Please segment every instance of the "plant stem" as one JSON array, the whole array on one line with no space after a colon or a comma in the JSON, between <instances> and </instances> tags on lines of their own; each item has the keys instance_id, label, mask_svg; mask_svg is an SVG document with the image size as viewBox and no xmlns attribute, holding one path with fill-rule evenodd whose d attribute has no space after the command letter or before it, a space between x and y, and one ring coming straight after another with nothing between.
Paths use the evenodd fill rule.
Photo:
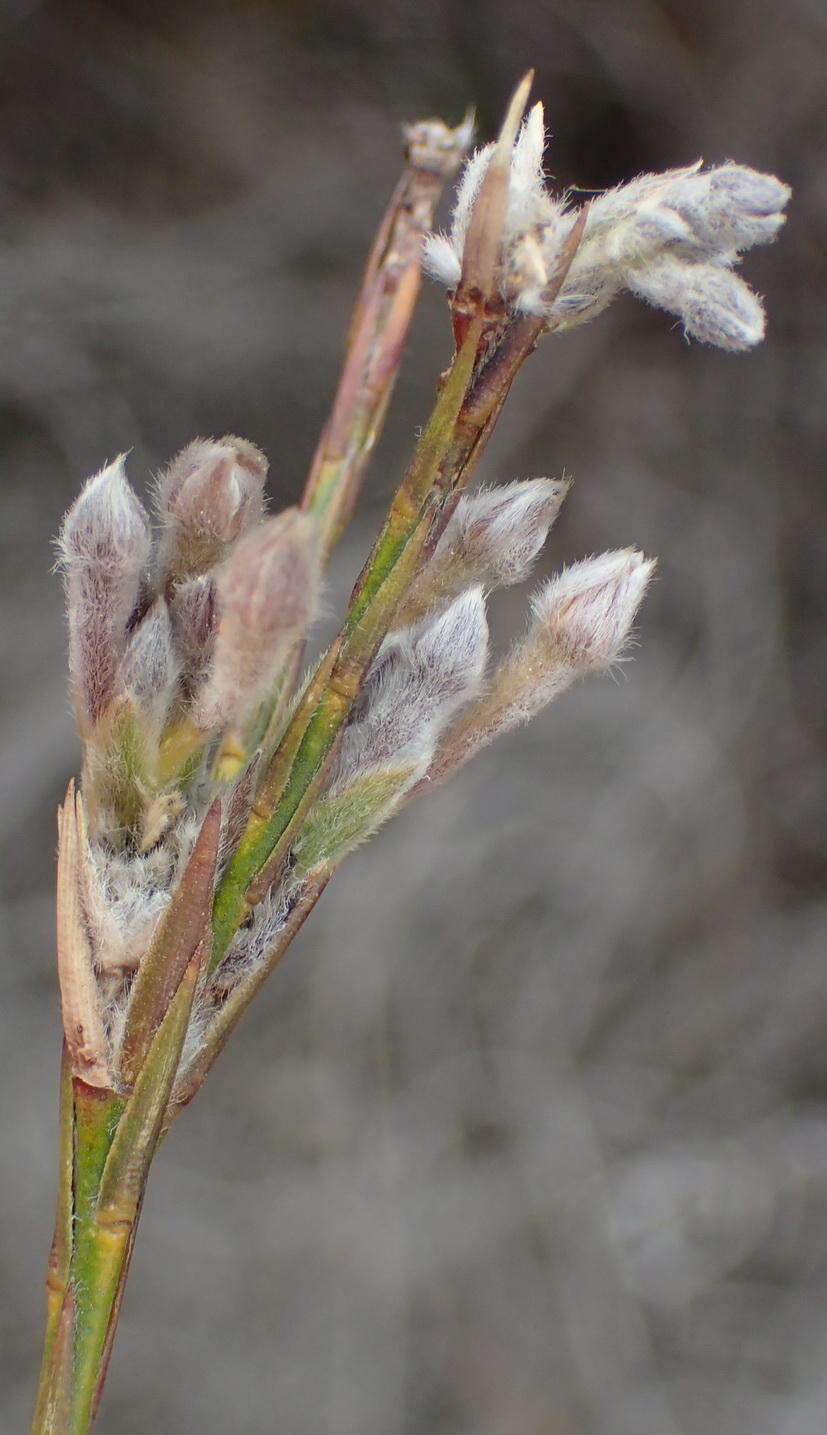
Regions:
<instances>
[{"instance_id":1,"label":"plant stem","mask_svg":"<svg viewBox=\"0 0 827 1435\"><path fill-rule=\"evenodd\" d=\"M374 238L349 326L344 363L330 415L323 429L306 481L302 507L318 517L324 558L340 535L351 514L370 454L380 431L399 370L402 353L421 284L422 239L433 224L435 208L445 182L462 156L458 147L450 165L437 154L418 157L414 146Z\"/></svg>"},{"instance_id":2,"label":"plant stem","mask_svg":"<svg viewBox=\"0 0 827 1435\"><path fill-rule=\"evenodd\" d=\"M157 1145L177 1070L203 959L202 947L191 960L150 1044L130 1095L90 1085L77 1076L71 1077L71 1105L65 1095L66 1125L72 1128L70 1184L66 1180L66 1162L62 1160L56 1241L47 1283L49 1302L43 1364L30 1435L86 1435L101 1393L120 1308L122 1294L150 1164ZM54 1304L61 1289L59 1314L54 1319ZM62 1127L62 1153L66 1155L66 1127ZM71 1193L71 1208L67 1211L67 1183Z\"/></svg>"}]
</instances>

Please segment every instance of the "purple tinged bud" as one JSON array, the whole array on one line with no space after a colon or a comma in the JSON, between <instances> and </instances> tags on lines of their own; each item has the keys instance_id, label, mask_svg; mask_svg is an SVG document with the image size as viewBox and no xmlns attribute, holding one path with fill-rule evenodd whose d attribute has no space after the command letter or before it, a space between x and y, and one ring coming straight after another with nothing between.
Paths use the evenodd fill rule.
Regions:
<instances>
[{"instance_id":1,"label":"purple tinged bud","mask_svg":"<svg viewBox=\"0 0 827 1435\"><path fill-rule=\"evenodd\" d=\"M183 681L190 687L199 678L203 676L212 655L216 622L216 583L211 573L183 582L175 588L169 603L169 610L174 642L181 664Z\"/></svg>"},{"instance_id":2,"label":"purple tinged bud","mask_svg":"<svg viewBox=\"0 0 827 1435\"><path fill-rule=\"evenodd\" d=\"M488 636L483 589L476 587L462 594L436 619L393 634L384 642L370 670L347 727L331 775L331 786L343 785L363 773L389 763L400 764L416 763L456 711L478 693L487 662Z\"/></svg>"},{"instance_id":3,"label":"purple tinged bud","mask_svg":"<svg viewBox=\"0 0 827 1435\"><path fill-rule=\"evenodd\" d=\"M478 579L507 587L523 580L537 557L556 518L569 487L566 480L536 479L511 483L503 487L462 498L440 543L440 548L457 549L478 564Z\"/></svg>"},{"instance_id":4,"label":"purple tinged bud","mask_svg":"<svg viewBox=\"0 0 827 1435\"><path fill-rule=\"evenodd\" d=\"M254 445L231 435L218 440L195 440L182 451L159 477L157 487L158 508L164 527L159 558L161 580L168 586L205 572L224 557L230 545L262 519L263 494L268 462Z\"/></svg>"},{"instance_id":5,"label":"purple tinged bud","mask_svg":"<svg viewBox=\"0 0 827 1435\"><path fill-rule=\"evenodd\" d=\"M315 524L311 516L292 508L256 528L240 540L216 575L216 600L218 619L212 669L196 699L194 717L201 730L214 730L240 720L267 691L292 644L301 636L315 615L319 590L319 557Z\"/></svg>"},{"instance_id":6,"label":"purple tinged bud","mask_svg":"<svg viewBox=\"0 0 827 1435\"><path fill-rule=\"evenodd\" d=\"M487 661L488 635L484 596L481 588L475 586L459 596L443 614L424 626L413 638L414 667L420 672L422 686L428 689L430 702L439 707L441 717L445 717L475 692L481 682Z\"/></svg>"},{"instance_id":7,"label":"purple tinged bud","mask_svg":"<svg viewBox=\"0 0 827 1435\"><path fill-rule=\"evenodd\" d=\"M278 637L286 627L293 633L305 627L315 608L315 527L312 518L296 509L289 509L247 535L216 576L221 630L239 623L245 630L270 638Z\"/></svg>"},{"instance_id":8,"label":"purple tinged bud","mask_svg":"<svg viewBox=\"0 0 827 1435\"><path fill-rule=\"evenodd\" d=\"M572 565L550 580L533 599L531 607L538 639L561 648L567 662L580 671L609 666L619 658L654 569L654 563L634 549L610 552Z\"/></svg>"},{"instance_id":9,"label":"purple tinged bud","mask_svg":"<svg viewBox=\"0 0 827 1435\"><path fill-rule=\"evenodd\" d=\"M139 711L156 733L160 728L169 708L177 684L179 669L173 644L173 638L169 612L164 597L158 597L131 635L119 669L117 681L118 689L133 699Z\"/></svg>"},{"instance_id":10,"label":"purple tinged bud","mask_svg":"<svg viewBox=\"0 0 827 1435\"><path fill-rule=\"evenodd\" d=\"M81 732L98 722L114 697L116 669L125 649L128 622L137 604L151 549L150 525L145 510L131 488L125 474L125 456L121 456L89 480L66 517L58 540L65 580L69 635L69 661Z\"/></svg>"},{"instance_id":11,"label":"purple tinged bud","mask_svg":"<svg viewBox=\"0 0 827 1435\"><path fill-rule=\"evenodd\" d=\"M542 478L516 482L461 498L431 558L418 577L400 612L399 621L406 625L447 604L459 592L473 584L482 584L489 588L514 585L526 578L545 541L569 488L568 481Z\"/></svg>"},{"instance_id":12,"label":"purple tinged bud","mask_svg":"<svg viewBox=\"0 0 827 1435\"><path fill-rule=\"evenodd\" d=\"M495 672L482 696L468 707L447 730L428 775L429 781L441 781L503 732L525 723L586 673L608 667L619 658L655 565L632 549L605 554L570 566L544 585L532 601L532 621L526 636L518 642Z\"/></svg>"}]
</instances>

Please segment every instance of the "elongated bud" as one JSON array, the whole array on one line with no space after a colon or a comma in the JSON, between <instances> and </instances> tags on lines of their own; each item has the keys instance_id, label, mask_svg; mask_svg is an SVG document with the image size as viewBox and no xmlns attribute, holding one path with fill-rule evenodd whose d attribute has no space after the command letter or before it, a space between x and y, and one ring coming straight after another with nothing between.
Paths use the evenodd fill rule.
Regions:
<instances>
[{"instance_id":1,"label":"elongated bud","mask_svg":"<svg viewBox=\"0 0 827 1435\"><path fill-rule=\"evenodd\" d=\"M484 695L464 711L446 733L428 775L431 781L444 778L499 734L529 720L584 673L609 667L620 657L636 613L653 572L655 562L632 549L610 552L572 565L545 584L532 601L532 621L528 631L496 671Z\"/></svg>"},{"instance_id":2,"label":"elongated bud","mask_svg":"<svg viewBox=\"0 0 827 1435\"><path fill-rule=\"evenodd\" d=\"M157 598L130 637L117 676L117 688L133 699L152 732L159 730L167 713L178 679L178 663L175 655L170 617L166 602L162 596Z\"/></svg>"},{"instance_id":3,"label":"elongated bud","mask_svg":"<svg viewBox=\"0 0 827 1435\"><path fill-rule=\"evenodd\" d=\"M487 656L488 635L483 591L477 587L461 595L435 620L395 633L382 645L354 709L353 720L345 732L331 775L332 786L339 786L377 766L417 763L424 748L429 746L459 706L471 699L480 688Z\"/></svg>"},{"instance_id":4,"label":"elongated bud","mask_svg":"<svg viewBox=\"0 0 827 1435\"><path fill-rule=\"evenodd\" d=\"M654 560L648 560L636 549L612 551L574 564L550 580L532 600L533 626L528 641L533 637L541 645L548 645L549 652L560 650L570 663L582 671L609 666L619 658L654 569Z\"/></svg>"},{"instance_id":5,"label":"elongated bud","mask_svg":"<svg viewBox=\"0 0 827 1435\"><path fill-rule=\"evenodd\" d=\"M732 163L702 171L700 161L683 169L642 176L591 201L584 239L554 310L555 327L567 327L595 315L624 287L651 303L678 315L684 322L686 335L725 349L740 350L753 346L763 337L764 322L761 302L730 269L741 250L772 241L785 221L783 210L792 192L781 180Z\"/></svg>"},{"instance_id":6,"label":"elongated bud","mask_svg":"<svg viewBox=\"0 0 827 1435\"><path fill-rule=\"evenodd\" d=\"M763 338L765 327L764 309L759 298L739 276L728 269L712 264L687 264L668 254L630 276L628 286L631 291L655 306L676 314L682 319L686 336L726 350L739 351L755 346Z\"/></svg>"},{"instance_id":7,"label":"elongated bud","mask_svg":"<svg viewBox=\"0 0 827 1435\"><path fill-rule=\"evenodd\" d=\"M455 595L473 584L481 584L491 588L512 585L521 581L527 576L558 514L569 487L567 480L536 479L515 482L496 489L462 497L431 558L417 579L398 616L402 625L417 621L434 609L449 602Z\"/></svg>"},{"instance_id":8,"label":"elongated bud","mask_svg":"<svg viewBox=\"0 0 827 1435\"><path fill-rule=\"evenodd\" d=\"M182 450L158 479L157 490L159 512L164 526L159 555L160 582L164 585L176 584L206 571L222 560L231 544L260 521L263 511L263 492L268 466L265 457L253 444L232 435L218 440L195 440Z\"/></svg>"},{"instance_id":9,"label":"elongated bud","mask_svg":"<svg viewBox=\"0 0 827 1435\"><path fill-rule=\"evenodd\" d=\"M351 850L378 829L397 810L407 793L425 776L433 759L436 739L453 714L479 691L487 655L488 634L482 590L478 587L463 593L439 618L394 635L384 643L369 674L331 772L326 793L311 807L292 855L298 867L306 870L335 866Z\"/></svg>"},{"instance_id":10,"label":"elongated bud","mask_svg":"<svg viewBox=\"0 0 827 1435\"><path fill-rule=\"evenodd\" d=\"M81 734L98 722L114 696L116 669L124 651L128 621L137 603L151 548L149 521L143 507L127 481L123 455L90 479L65 518L58 543L64 572L69 632L69 660Z\"/></svg>"},{"instance_id":11,"label":"elongated bud","mask_svg":"<svg viewBox=\"0 0 827 1435\"><path fill-rule=\"evenodd\" d=\"M239 542L216 576L219 622L211 671L195 701L193 717L203 731L214 730L240 720L269 688L292 644L302 635L315 614L319 589L319 561L313 517L292 508L255 529Z\"/></svg>"},{"instance_id":12,"label":"elongated bud","mask_svg":"<svg viewBox=\"0 0 827 1435\"><path fill-rule=\"evenodd\" d=\"M728 163L708 171L691 174L677 181L667 192L663 200L686 221L696 239L714 251L739 251L755 245L772 242L785 220L784 209L791 196L791 189L775 176L758 172L746 166Z\"/></svg>"},{"instance_id":13,"label":"elongated bud","mask_svg":"<svg viewBox=\"0 0 827 1435\"><path fill-rule=\"evenodd\" d=\"M216 587L214 574L206 574L182 583L175 588L168 605L174 643L180 662L184 684L191 688L198 679L203 677L212 655L216 625Z\"/></svg>"}]
</instances>

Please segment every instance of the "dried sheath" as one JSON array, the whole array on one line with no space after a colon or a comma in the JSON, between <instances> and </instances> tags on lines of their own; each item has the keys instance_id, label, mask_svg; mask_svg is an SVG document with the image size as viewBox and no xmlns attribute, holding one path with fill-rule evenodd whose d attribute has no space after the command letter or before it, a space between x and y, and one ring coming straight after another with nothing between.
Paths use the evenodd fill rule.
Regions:
<instances>
[{"instance_id":1,"label":"dried sheath","mask_svg":"<svg viewBox=\"0 0 827 1435\"><path fill-rule=\"evenodd\" d=\"M84 873L88 858L86 830L82 799L70 780L65 801L58 818L59 838L57 889L57 952L63 1023L73 1074L82 1078L88 1085L110 1089L113 1085L109 1061L109 1049L100 1006L100 999L83 905Z\"/></svg>"}]
</instances>

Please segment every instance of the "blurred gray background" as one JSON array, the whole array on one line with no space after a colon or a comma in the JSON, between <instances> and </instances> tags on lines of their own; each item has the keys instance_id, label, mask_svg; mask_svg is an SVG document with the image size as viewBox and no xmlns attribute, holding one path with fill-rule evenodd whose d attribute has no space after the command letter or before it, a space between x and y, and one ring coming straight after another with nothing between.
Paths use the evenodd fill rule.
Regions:
<instances>
[{"instance_id":1,"label":"blurred gray background","mask_svg":"<svg viewBox=\"0 0 827 1435\"><path fill-rule=\"evenodd\" d=\"M399 124L436 112L455 121L473 100L487 137L516 76L532 62L554 135L548 163L560 183L594 188L701 156L771 169L796 186L790 221L777 246L748 257L744 273L766 297L771 323L764 347L741 358L685 345L667 317L623 299L591 327L545 345L524 370L482 469L487 480L566 472L577 478L543 565L632 542L661 557L660 577L640 619L640 647L618 681L592 680L405 814L347 864L156 1164L99 1427L114 1435L823 1435L827 1425L827 918L820 828L825 504L817 460L824 436L827 13L821 0L423 0L4 2L0 19L0 438L2 442L2 1081L0 1429L28 1428L54 1186L58 1018L53 961L54 810L77 758L65 689L61 600L50 541L82 478L124 447L137 484L193 435L239 431L271 454L275 504L295 500L328 402L360 262L397 171ZM360 516L333 566L330 612L346 594L449 351L444 298L429 286ZM494 606L499 642L522 625L524 592Z\"/></svg>"}]
</instances>

